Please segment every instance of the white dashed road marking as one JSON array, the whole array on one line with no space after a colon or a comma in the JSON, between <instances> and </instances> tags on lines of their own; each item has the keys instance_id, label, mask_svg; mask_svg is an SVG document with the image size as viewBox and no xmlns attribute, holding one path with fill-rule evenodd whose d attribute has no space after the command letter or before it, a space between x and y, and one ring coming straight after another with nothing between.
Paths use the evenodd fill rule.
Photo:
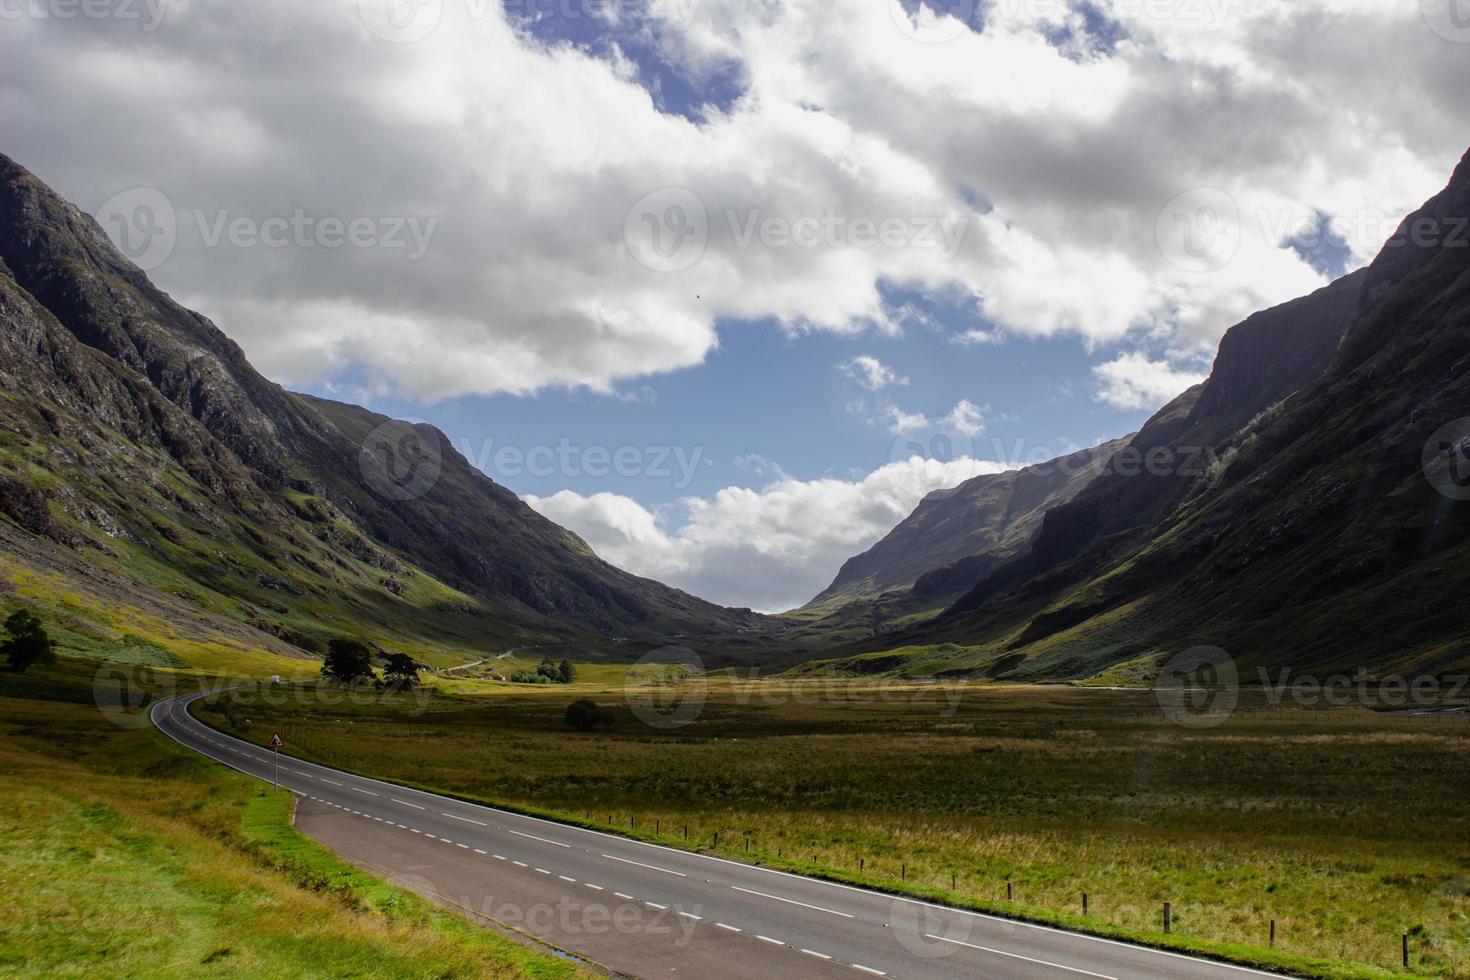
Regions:
<instances>
[{"instance_id":1,"label":"white dashed road marking","mask_svg":"<svg viewBox=\"0 0 1470 980\"><path fill-rule=\"evenodd\" d=\"M1028 957L1000 950L964 942L935 935L926 934L926 938L938 940L994 954L1012 958L1069 972L1097 978L1101 980L1118 980L1109 976Z\"/></svg>"},{"instance_id":2,"label":"white dashed road marking","mask_svg":"<svg viewBox=\"0 0 1470 980\"><path fill-rule=\"evenodd\" d=\"M601 854L602 857L608 859L631 865L642 867L649 870L659 871L663 873L680 877L688 877L683 873L646 864L605 854Z\"/></svg>"},{"instance_id":3,"label":"white dashed road marking","mask_svg":"<svg viewBox=\"0 0 1470 980\"><path fill-rule=\"evenodd\" d=\"M731 886L734 890L756 896L786 903L851 919L854 915L813 905L736 886Z\"/></svg>"}]
</instances>

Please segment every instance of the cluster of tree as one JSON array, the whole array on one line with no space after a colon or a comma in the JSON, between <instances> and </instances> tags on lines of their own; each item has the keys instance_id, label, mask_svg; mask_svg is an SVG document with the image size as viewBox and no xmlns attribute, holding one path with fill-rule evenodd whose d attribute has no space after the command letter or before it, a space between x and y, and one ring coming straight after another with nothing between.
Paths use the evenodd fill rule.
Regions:
<instances>
[{"instance_id":1,"label":"cluster of tree","mask_svg":"<svg viewBox=\"0 0 1470 980\"><path fill-rule=\"evenodd\" d=\"M28 611L21 609L11 614L4 622L6 638L0 645L0 652L7 656L9 669L21 673L34 664L50 664L55 662L55 644L49 637L38 618Z\"/></svg>"},{"instance_id":2,"label":"cluster of tree","mask_svg":"<svg viewBox=\"0 0 1470 980\"><path fill-rule=\"evenodd\" d=\"M580 699L570 704L565 713L564 720L567 727L583 732L599 729L605 730L611 727L614 719L611 711L588 699Z\"/></svg>"},{"instance_id":3,"label":"cluster of tree","mask_svg":"<svg viewBox=\"0 0 1470 980\"><path fill-rule=\"evenodd\" d=\"M543 684L571 684L575 679L575 669L569 660L563 659L558 664L549 657L545 657L535 671L517 671L512 673L510 678L513 683Z\"/></svg>"},{"instance_id":4,"label":"cluster of tree","mask_svg":"<svg viewBox=\"0 0 1470 980\"><path fill-rule=\"evenodd\" d=\"M388 653L383 655L383 676L380 681L373 668L374 649L366 643L357 639L337 637L328 641L321 674L331 680L349 685L372 680L379 687L397 690L413 686L419 682L418 665L409 655L401 653Z\"/></svg>"}]
</instances>

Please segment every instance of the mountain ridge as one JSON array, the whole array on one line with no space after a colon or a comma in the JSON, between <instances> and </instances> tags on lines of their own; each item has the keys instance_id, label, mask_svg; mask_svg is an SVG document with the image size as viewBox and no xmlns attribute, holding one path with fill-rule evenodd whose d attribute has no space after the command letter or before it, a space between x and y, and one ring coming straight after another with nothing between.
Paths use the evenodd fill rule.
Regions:
<instances>
[{"instance_id":1,"label":"mountain ridge","mask_svg":"<svg viewBox=\"0 0 1470 980\"><path fill-rule=\"evenodd\" d=\"M95 547L150 589L166 583L203 601L213 614L296 639L349 629L360 614L370 627L427 648L526 639L602 642L607 637L641 637L655 644L667 633L732 635L760 619L747 611L728 610L601 562L580 538L544 518L473 467L432 426L408 426L358 407L289 392L254 372L242 350L208 319L176 304L111 244L97 223L10 159L0 154L0 297L10 397L0 403L0 428L12 436L0 445L8 517L27 532L54 525L79 547ZM427 466L430 479L397 472L406 451ZM52 524L38 523L37 494ZM213 551L226 558L215 567L205 557Z\"/></svg>"}]
</instances>

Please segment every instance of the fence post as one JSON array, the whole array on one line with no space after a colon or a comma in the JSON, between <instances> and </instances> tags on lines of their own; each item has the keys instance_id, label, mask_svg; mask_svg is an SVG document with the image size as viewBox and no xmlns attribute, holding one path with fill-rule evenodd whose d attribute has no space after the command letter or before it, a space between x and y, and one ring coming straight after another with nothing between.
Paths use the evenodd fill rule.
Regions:
<instances>
[{"instance_id":1,"label":"fence post","mask_svg":"<svg viewBox=\"0 0 1470 980\"><path fill-rule=\"evenodd\" d=\"M1084 916L1088 915L1088 895L1085 891L1082 895L1082 913Z\"/></svg>"},{"instance_id":2,"label":"fence post","mask_svg":"<svg viewBox=\"0 0 1470 980\"><path fill-rule=\"evenodd\" d=\"M1006 895L1007 901L1011 901L1013 897L1013 887L1011 882L1007 880L1006 887Z\"/></svg>"},{"instance_id":3,"label":"fence post","mask_svg":"<svg viewBox=\"0 0 1470 980\"><path fill-rule=\"evenodd\" d=\"M906 880L906 864L901 864L901 881Z\"/></svg>"},{"instance_id":4,"label":"fence post","mask_svg":"<svg viewBox=\"0 0 1470 980\"><path fill-rule=\"evenodd\" d=\"M1274 918L1270 920L1270 926L1269 945L1274 946L1276 935L1276 921Z\"/></svg>"},{"instance_id":5,"label":"fence post","mask_svg":"<svg viewBox=\"0 0 1470 980\"><path fill-rule=\"evenodd\" d=\"M1409 938L1406 930L1402 935L1401 939L1402 943L1401 947L1402 955L1402 965L1407 970L1409 966Z\"/></svg>"},{"instance_id":6,"label":"fence post","mask_svg":"<svg viewBox=\"0 0 1470 980\"><path fill-rule=\"evenodd\" d=\"M859 869L861 873L865 870L865 858L860 857L860 865Z\"/></svg>"},{"instance_id":7,"label":"fence post","mask_svg":"<svg viewBox=\"0 0 1470 980\"><path fill-rule=\"evenodd\" d=\"M1171 932L1172 920L1172 907L1170 902L1163 903L1163 922L1164 932L1167 934Z\"/></svg>"},{"instance_id":8,"label":"fence post","mask_svg":"<svg viewBox=\"0 0 1470 980\"><path fill-rule=\"evenodd\" d=\"M957 890L957 876L952 873L951 879L952 877L951 889L952 891Z\"/></svg>"}]
</instances>

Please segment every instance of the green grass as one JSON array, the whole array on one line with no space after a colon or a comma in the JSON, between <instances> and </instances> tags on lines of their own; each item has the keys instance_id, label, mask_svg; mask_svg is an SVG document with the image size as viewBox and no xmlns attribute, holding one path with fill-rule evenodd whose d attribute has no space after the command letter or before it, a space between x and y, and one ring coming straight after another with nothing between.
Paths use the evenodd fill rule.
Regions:
<instances>
[{"instance_id":1,"label":"green grass","mask_svg":"<svg viewBox=\"0 0 1470 980\"><path fill-rule=\"evenodd\" d=\"M1253 700L1220 728L1193 732L1164 723L1150 694L1057 687L944 686L899 681L709 682L697 722L668 732L641 724L629 706L697 693L699 681L644 681L629 688L588 682L560 688L496 685L479 693L322 704L311 690L266 706L250 695L203 710L205 719L251 738L280 727L293 751L317 761L448 793L775 866L1324 977L1385 976L1397 966L1401 931L1409 929L1416 973L1470 978L1470 729L1465 722L1388 717L1357 709L1273 712ZM560 713L580 695L614 707L619 720L610 736L565 732ZM1162 902L1173 903L1175 932L1160 935ZM1276 949L1264 948L1271 918L1279 925ZM1090 916L1080 917L1081 892L1089 892Z\"/></svg>"},{"instance_id":2,"label":"green grass","mask_svg":"<svg viewBox=\"0 0 1470 980\"><path fill-rule=\"evenodd\" d=\"M560 978L581 975L573 965L442 911L418 897L358 872L291 829L291 798L176 747L135 719L97 709L91 665L66 660L58 667L21 676L0 675L0 876L0 974L24 976L440 977L459 976ZM95 688L103 704L117 700L104 686Z\"/></svg>"}]
</instances>

